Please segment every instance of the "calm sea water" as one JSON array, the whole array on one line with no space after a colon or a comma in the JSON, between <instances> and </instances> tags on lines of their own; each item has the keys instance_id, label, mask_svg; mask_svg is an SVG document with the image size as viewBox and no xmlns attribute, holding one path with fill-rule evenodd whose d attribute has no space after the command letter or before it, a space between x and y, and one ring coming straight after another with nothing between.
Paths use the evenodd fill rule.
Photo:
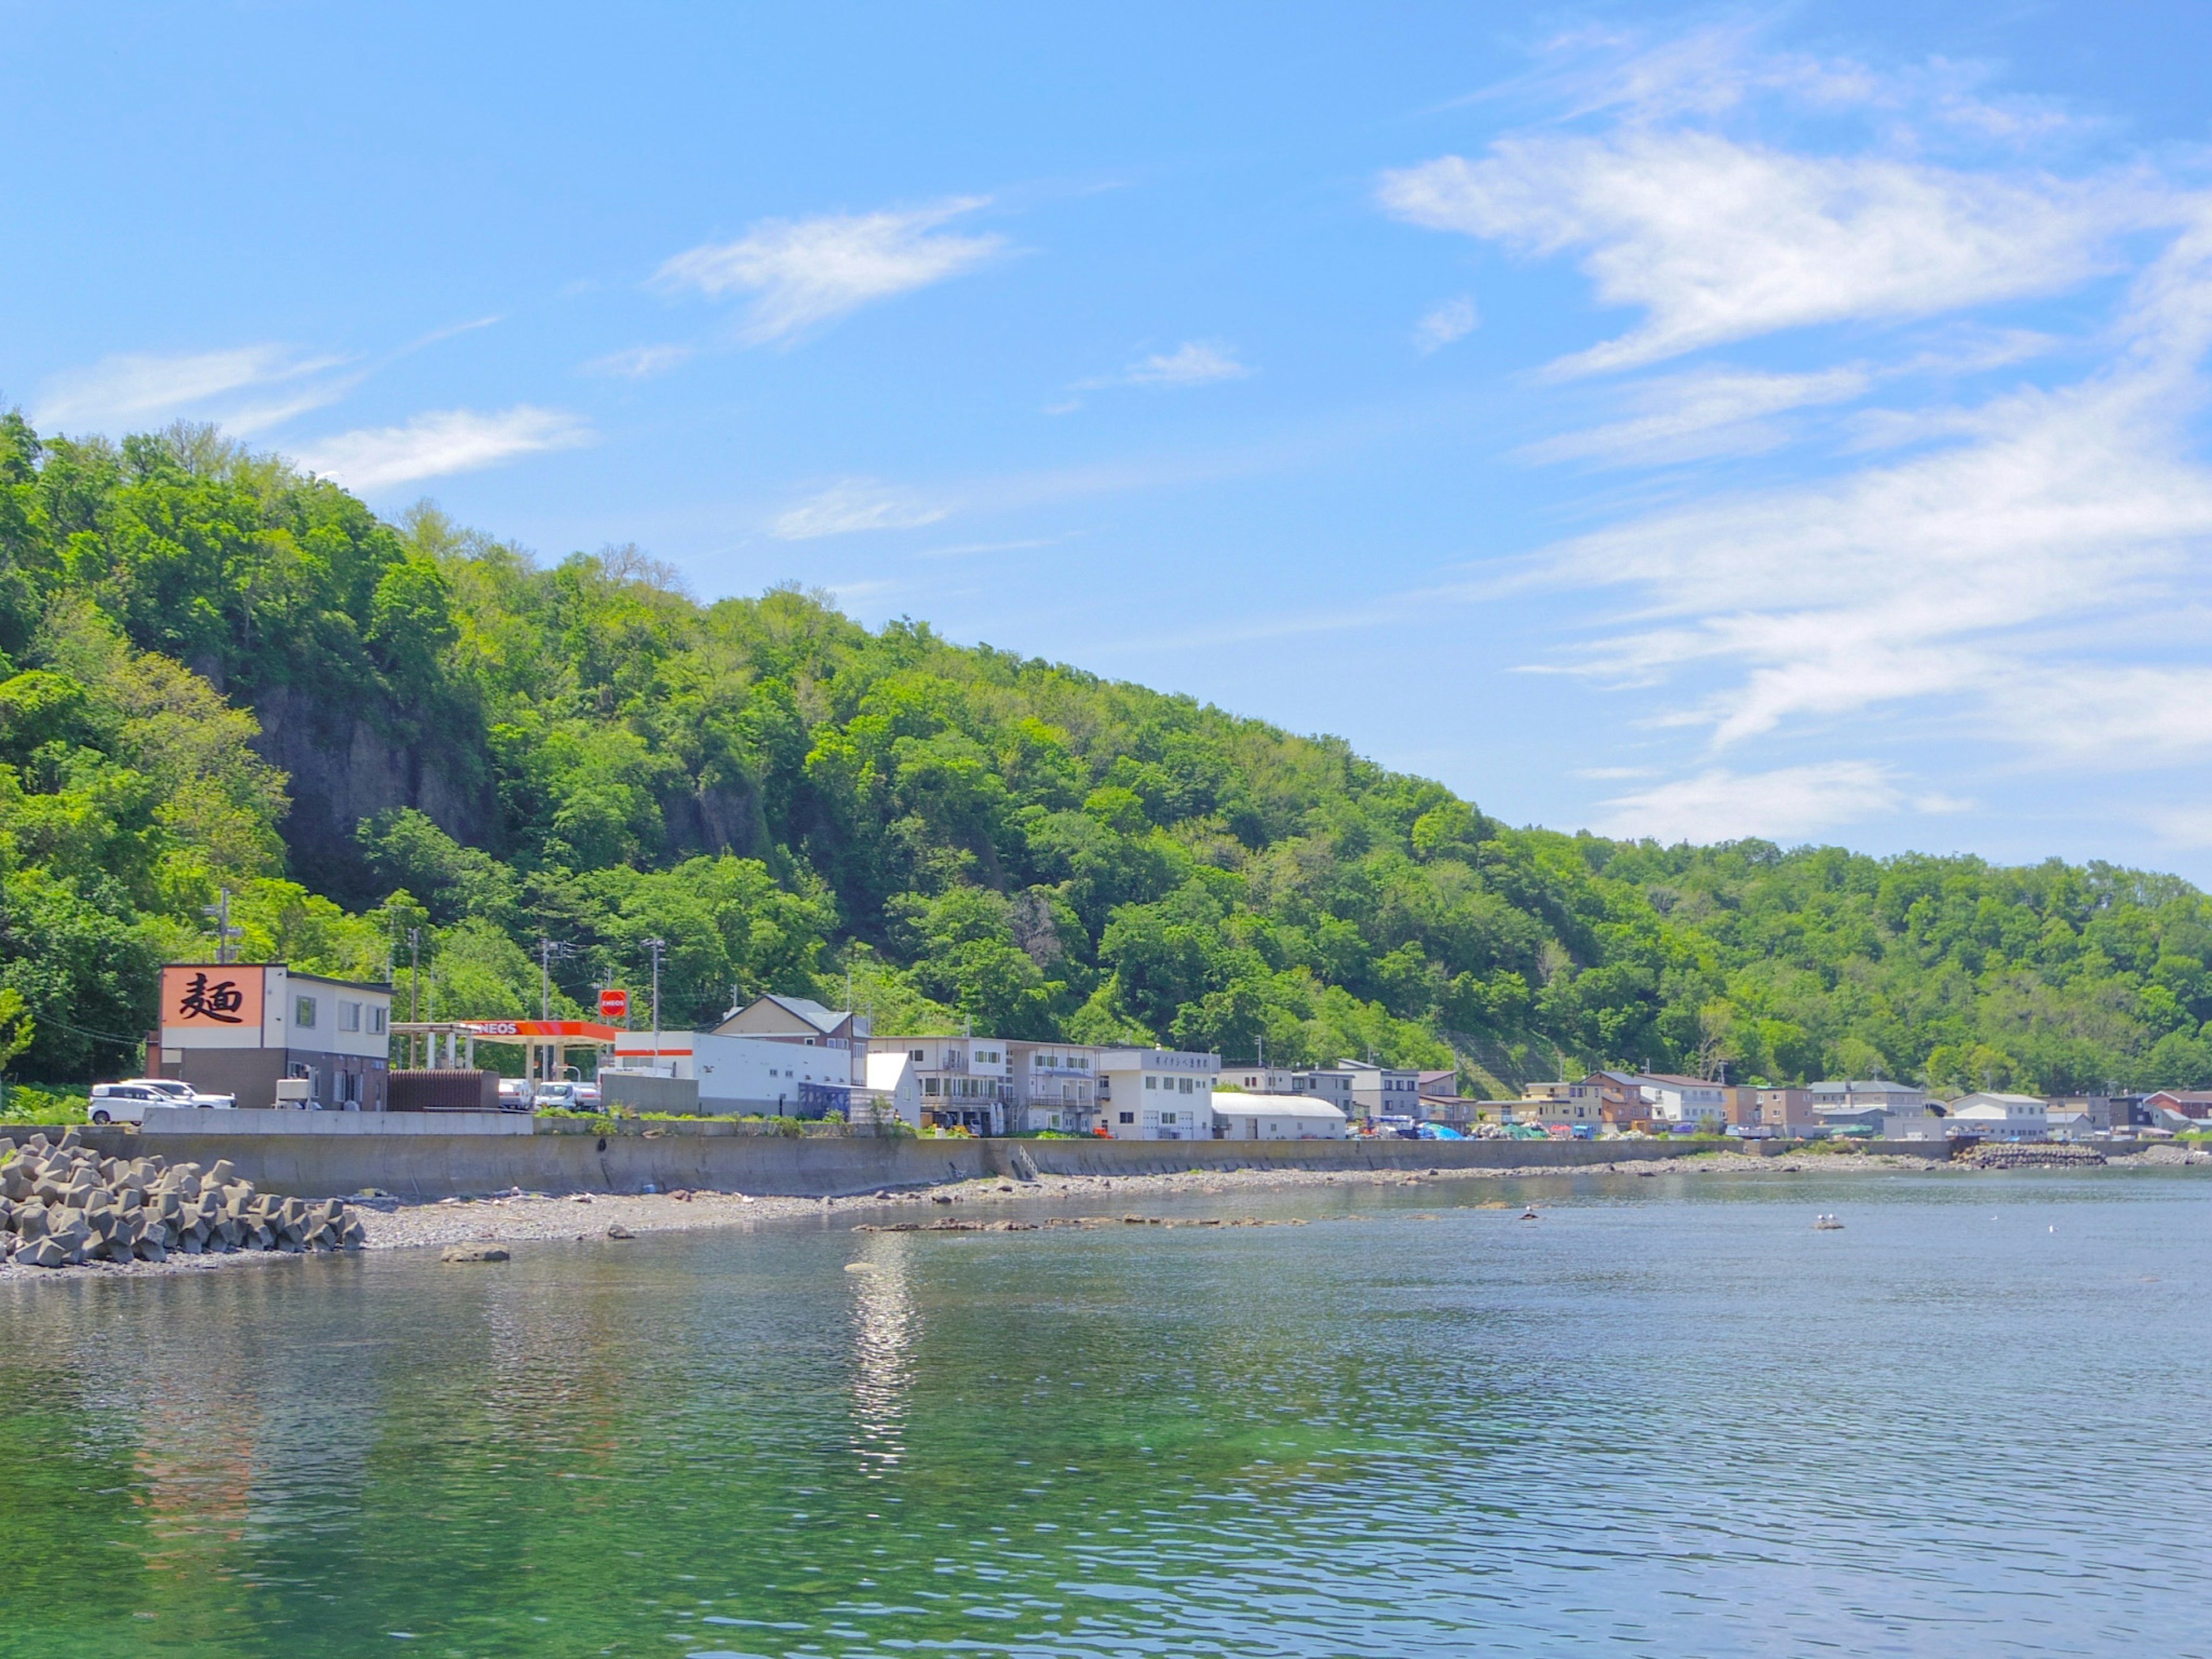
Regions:
<instances>
[{"instance_id":1,"label":"calm sea water","mask_svg":"<svg viewBox=\"0 0 2212 1659\"><path fill-rule=\"evenodd\" d=\"M916 1237L802 1226L519 1250L507 1267L447 1267L421 1255L264 1262L174 1280L0 1285L0 1653L31 1655L1458 1655L2211 1654L2212 1178L2106 1171L2083 1175L1599 1177L1187 1201L1183 1213L1303 1215L1308 1227Z\"/></svg>"}]
</instances>

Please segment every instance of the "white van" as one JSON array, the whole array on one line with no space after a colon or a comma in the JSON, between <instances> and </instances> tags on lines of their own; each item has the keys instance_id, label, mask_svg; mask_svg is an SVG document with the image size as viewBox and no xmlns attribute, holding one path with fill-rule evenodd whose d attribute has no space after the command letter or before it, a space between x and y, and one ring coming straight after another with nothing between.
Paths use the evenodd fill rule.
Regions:
<instances>
[{"instance_id":1,"label":"white van","mask_svg":"<svg viewBox=\"0 0 2212 1659\"><path fill-rule=\"evenodd\" d=\"M94 1125L105 1125L116 1122L143 1124L147 1106L174 1104L157 1091L138 1083L98 1084L92 1088L88 1104L88 1116Z\"/></svg>"}]
</instances>

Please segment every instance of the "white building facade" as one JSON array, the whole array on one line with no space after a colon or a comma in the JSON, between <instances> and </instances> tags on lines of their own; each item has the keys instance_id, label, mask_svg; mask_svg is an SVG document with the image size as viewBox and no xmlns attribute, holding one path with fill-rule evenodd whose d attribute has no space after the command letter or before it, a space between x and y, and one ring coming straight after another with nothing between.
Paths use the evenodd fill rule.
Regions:
<instances>
[{"instance_id":1,"label":"white building facade","mask_svg":"<svg viewBox=\"0 0 2212 1659\"><path fill-rule=\"evenodd\" d=\"M1220 1068L1218 1055L1194 1052L1132 1048L1103 1050L1098 1056L1099 1106L1107 1133L1115 1139L1187 1140L1213 1139L1213 1087Z\"/></svg>"},{"instance_id":2,"label":"white building facade","mask_svg":"<svg viewBox=\"0 0 2212 1659\"><path fill-rule=\"evenodd\" d=\"M696 1110L714 1115L792 1116L807 1118L847 1115L856 1084L854 1054L848 1049L768 1036L722 1036L715 1033L664 1030L657 1035L647 1030L619 1034L611 1050L611 1065L602 1068L602 1087L617 1087L623 1073L636 1073L696 1085Z\"/></svg>"},{"instance_id":3,"label":"white building facade","mask_svg":"<svg viewBox=\"0 0 2212 1659\"><path fill-rule=\"evenodd\" d=\"M1641 1074L1635 1079L1655 1122L1725 1124L1729 1097L1725 1086L1712 1081L1666 1074Z\"/></svg>"},{"instance_id":4,"label":"white building facade","mask_svg":"<svg viewBox=\"0 0 2212 1659\"><path fill-rule=\"evenodd\" d=\"M2041 1097L2008 1093L1982 1092L1964 1097L1949 1105L1945 1121L1949 1134L2016 1140L2039 1140L2047 1137L2050 1129L2047 1104Z\"/></svg>"},{"instance_id":5,"label":"white building facade","mask_svg":"<svg viewBox=\"0 0 2212 1659\"><path fill-rule=\"evenodd\" d=\"M1012 1096L1008 1044L999 1037L955 1036L871 1037L866 1041L869 1054L903 1054L910 1063L919 1084L922 1127L963 1130L978 1136L1007 1133Z\"/></svg>"},{"instance_id":6,"label":"white building facade","mask_svg":"<svg viewBox=\"0 0 2212 1659\"><path fill-rule=\"evenodd\" d=\"M1085 1045L1024 1041L1006 1041L1009 1127L1016 1133L1054 1132L1085 1134L1096 1127L1097 1115L1098 1060L1105 1049Z\"/></svg>"}]
</instances>

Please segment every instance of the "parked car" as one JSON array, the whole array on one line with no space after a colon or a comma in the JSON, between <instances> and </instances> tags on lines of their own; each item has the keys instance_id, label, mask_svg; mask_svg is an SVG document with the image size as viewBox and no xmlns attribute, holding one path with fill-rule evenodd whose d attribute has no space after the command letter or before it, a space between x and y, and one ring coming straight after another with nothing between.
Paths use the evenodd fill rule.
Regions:
<instances>
[{"instance_id":1,"label":"parked car","mask_svg":"<svg viewBox=\"0 0 2212 1659\"><path fill-rule=\"evenodd\" d=\"M199 1091L181 1080L172 1079L140 1078L123 1080L126 1086L152 1090L163 1097L162 1103L200 1109L234 1109L236 1103L234 1095Z\"/></svg>"},{"instance_id":2,"label":"parked car","mask_svg":"<svg viewBox=\"0 0 2212 1659\"><path fill-rule=\"evenodd\" d=\"M533 1098L534 1104L539 1107L550 1107L573 1110L582 1109L583 1103L580 1100L578 1092L582 1085L566 1081L555 1081L538 1084Z\"/></svg>"},{"instance_id":3,"label":"parked car","mask_svg":"<svg viewBox=\"0 0 2212 1659\"><path fill-rule=\"evenodd\" d=\"M530 1109L532 1103L532 1086L526 1079L501 1078L498 1085L498 1103L501 1110L526 1111Z\"/></svg>"},{"instance_id":4,"label":"parked car","mask_svg":"<svg viewBox=\"0 0 2212 1659\"><path fill-rule=\"evenodd\" d=\"M152 1089L133 1082L96 1085L91 1090L88 1105L88 1116L94 1124L103 1125L117 1122L143 1124L147 1106L170 1104L167 1097Z\"/></svg>"}]
</instances>

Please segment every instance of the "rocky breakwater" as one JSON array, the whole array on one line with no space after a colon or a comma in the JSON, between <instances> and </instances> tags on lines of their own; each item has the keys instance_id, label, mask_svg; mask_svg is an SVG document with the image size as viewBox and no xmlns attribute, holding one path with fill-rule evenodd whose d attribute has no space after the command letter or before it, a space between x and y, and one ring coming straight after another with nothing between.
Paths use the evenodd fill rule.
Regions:
<instances>
[{"instance_id":1,"label":"rocky breakwater","mask_svg":"<svg viewBox=\"0 0 2212 1659\"><path fill-rule=\"evenodd\" d=\"M193 1255L254 1250L295 1254L362 1247L366 1237L361 1220L337 1199L314 1202L259 1193L224 1160L205 1169L192 1162L172 1165L161 1157L104 1158L77 1142L73 1130L54 1144L40 1133L12 1153L0 1146L0 1261L54 1269L90 1262L163 1261L173 1253Z\"/></svg>"}]
</instances>

